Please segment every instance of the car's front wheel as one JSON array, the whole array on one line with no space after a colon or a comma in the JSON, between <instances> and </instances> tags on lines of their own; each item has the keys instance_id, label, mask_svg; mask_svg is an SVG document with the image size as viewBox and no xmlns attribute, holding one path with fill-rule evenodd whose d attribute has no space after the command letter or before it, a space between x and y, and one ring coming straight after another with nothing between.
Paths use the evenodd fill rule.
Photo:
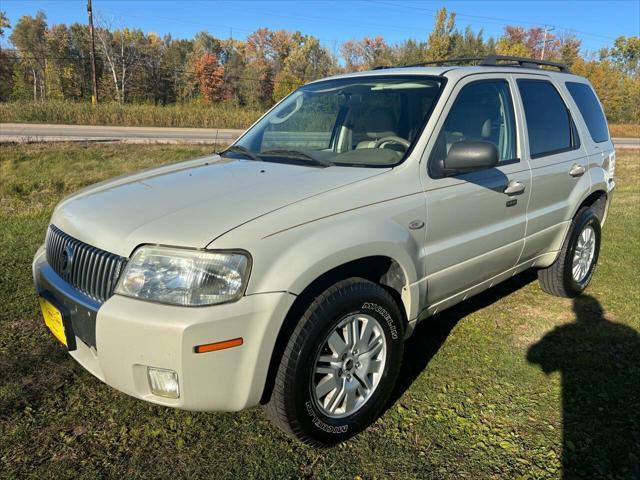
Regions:
<instances>
[{"instance_id":1,"label":"car's front wheel","mask_svg":"<svg viewBox=\"0 0 640 480\"><path fill-rule=\"evenodd\" d=\"M314 445L332 445L353 436L375 421L384 407L395 384L403 352L403 323L400 311L392 296L381 286L362 278L352 278L335 284L320 295L309 305L293 333L284 352L277 374L273 392L267 407L268 416L276 425L306 443Z\"/></svg>"}]
</instances>

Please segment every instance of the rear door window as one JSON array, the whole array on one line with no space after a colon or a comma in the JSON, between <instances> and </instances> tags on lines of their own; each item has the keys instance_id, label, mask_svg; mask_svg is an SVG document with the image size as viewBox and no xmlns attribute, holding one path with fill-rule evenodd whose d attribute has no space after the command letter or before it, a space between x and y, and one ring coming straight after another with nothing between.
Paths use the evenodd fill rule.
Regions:
<instances>
[{"instance_id":1,"label":"rear door window","mask_svg":"<svg viewBox=\"0 0 640 480\"><path fill-rule=\"evenodd\" d=\"M524 109L529 141L530 158L537 158L574 149L579 146L579 140L568 109L557 90L550 82L543 80L518 79L517 82Z\"/></svg>"},{"instance_id":2,"label":"rear door window","mask_svg":"<svg viewBox=\"0 0 640 480\"><path fill-rule=\"evenodd\" d=\"M595 143L606 142L609 138L609 134L605 117L601 105L591 87L587 84L575 82L566 82L566 86L569 92L577 106L586 124L591 137Z\"/></svg>"}]
</instances>

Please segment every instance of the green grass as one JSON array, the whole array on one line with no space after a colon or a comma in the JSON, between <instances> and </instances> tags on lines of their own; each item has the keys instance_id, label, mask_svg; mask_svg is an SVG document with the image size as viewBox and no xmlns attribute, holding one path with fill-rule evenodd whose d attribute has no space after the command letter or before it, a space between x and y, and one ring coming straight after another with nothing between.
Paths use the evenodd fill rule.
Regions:
<instances>
[{"instance_id":1,"label":"green grass","mask_svg":"<svg viewBox=\"0 0 640 480\"><path fill-rule=\"evenodd\" d=\"M631 469L640 462L640 316L638 271L640 267L640 157L637 150L619 153L617 163L617 192L605 229L599 268L586 296L575 303L543 294L531 274L521 275L422 324L407 345L405 364L394 403L372 427L351 441L332 449L318 450L305 447L271 427L260 407L237 413L194 413L167 409L130 398L99 382L69 357L46 330L38 312L31 281L30 260L43 238L52 207L65 195L85 185L127 171L207 153L211 147L56 144L0 145L0 440L0 478L78 478L116 477L125 478L401 478L474 479L560 478L564 460L568 478L638 478Z\"/></svg>"},{"instance_id":2,"label":"green grass","mask_svg":"<svg viewBox=\"0 0 640 480\"><path fill-rule=\"evenodd\" d=\"M94 108L88 103L50 100L46 102L23 101L19 102L0 102L0 123L37 123L60 124L171 127L228 128L244 129L250 125L264 112L246 107L242 108L229 104L206 105L201 103L176 104L165 106L158 106L142 104L134 104L102 103Z\"/></svg>"}]
</instances>

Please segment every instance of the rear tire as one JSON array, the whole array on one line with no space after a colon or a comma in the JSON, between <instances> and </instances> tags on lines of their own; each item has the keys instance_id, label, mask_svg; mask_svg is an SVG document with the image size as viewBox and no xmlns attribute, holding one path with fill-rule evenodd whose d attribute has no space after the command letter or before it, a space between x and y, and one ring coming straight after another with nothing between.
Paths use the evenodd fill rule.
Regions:
<instances>
[{"instance_id":1,"label":"rear tire","mask_svg":"<svg viewBox=\"0 0 640 480\"><path fill-rule=\"evenodd\" d=\"M588 207L584 207L578 211L573 220L559 256L553 264L547 268L538 270L539 284L543 291L559 297L572 298L581 294L586 288L592 279L597 263L601 239L601 227L600 220L594 209Z\"/></svg>"},{"instance_id":2,"label":"rear tire","mask_svg":"<svg viewBox=\"0 0 640 480\"><path fill-rule=\"evenodd\" d=\"M301 318L287 344L276 375L273 391L266 407L267 415L275 425L305 443L315 446L330 446L345 440L360 432L376 420L386 404L396 382L403 353L404 324L400 309L390 294L380 285L361 278L352 278L340 282L327 289L310 304Z\"/></svg>"}]
</instances>

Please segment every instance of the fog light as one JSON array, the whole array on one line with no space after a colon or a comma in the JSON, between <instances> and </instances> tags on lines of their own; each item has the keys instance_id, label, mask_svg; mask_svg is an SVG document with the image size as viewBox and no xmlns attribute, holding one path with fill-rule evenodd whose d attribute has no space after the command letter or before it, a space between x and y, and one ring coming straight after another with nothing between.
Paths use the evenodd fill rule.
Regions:
<instances>
[{"instance_id":1,"label":"fog light","mask_svg":"<svg viewBox=\"0 0 640 480\"><path fill-rule=\"evenodd\" d=\"M172 370L152 367L148 367L147 369L149 385L152 393L159 396L170 398L179 398L180 395L179 390L178 376L176 372Z\"/></svg>"}]
</instances>

